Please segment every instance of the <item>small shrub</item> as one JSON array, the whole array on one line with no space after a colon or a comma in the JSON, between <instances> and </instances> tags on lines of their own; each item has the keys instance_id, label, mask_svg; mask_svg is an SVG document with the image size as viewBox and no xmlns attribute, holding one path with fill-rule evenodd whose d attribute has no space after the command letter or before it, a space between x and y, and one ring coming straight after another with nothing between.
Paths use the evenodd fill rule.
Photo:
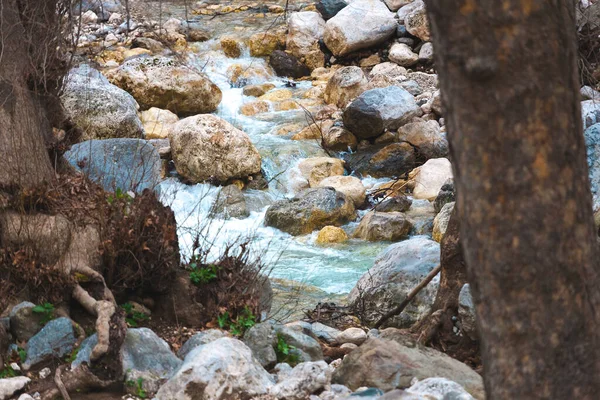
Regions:
<instances>
[{"instance_id":1,"label":"small shrub","mask_svg":"<svg viewBox=\"0 0 600 400\"><path fill-rule=\"evenodd\" d=\"M142 323L148 320L149 316L143 312L134 310L133 305L128 302L121 305L121 308L125 311L126 315L126 321L129 326L133 328L138 327Z\"/></svg>"},{"instance_id":2,"label":"small shrub","mask_svg":"<svg viewBox=\"0 0 600 400\"><path fill-rule=\"evenodd\" d=\"M298 354L295 352L296 348L295 346L289 345L285 339L282 335L278 333L277 336L277 340L276 351L277 359L279 363L285 362L293 366L297 364L299 360Z\"/></svg>"},{"instance_id":3,"label":"small shrub","mask_svg":"<svg viewBox=\"0 0 600 400\"><path fill-rule=\"evenodd\" d=\"M190 279L193 284L196 285L206 284L211 282L217 278L218 266L214 264L210 264L204 267L198 268L196 263L191 263L190 266L193 269L190 273Z\"/></svg>"},{"instance_id":4,"label":"small shrub","mask_svg":"<svg viewBox=\"0 0 600 400\"><path fill-rule=\"evenodd\" d=\"M17 376L17 372L9 365L5 366L1 371L0 369L0 379L10 378L13 377Z\"/></svg>"},{"instance_id":5,"label":"small shrub","mask_svg":"<svg viewBox=\"0 0 600 400\"><path fill-rule=\"evenodd\" d=\"M135 389L135 395L139 398L143 399L147 398L147 393L143 388L143 378L139 377L136 381L130 380L126 382L127 386L132 387Z\"/></svg>"},{"instance_id":6,"label":"small shrub","mask_svg":"<svg viewBox=\"0 0 600 400\"><path fill-rule=\"evenodd\" d=\"M218 316L217 319L218 324L221 329L229 329L230 333L235 336L241 336L250 328L256 324L256 317L248 307L245 307L238 315L233 321L231 318L229 312L226 311Z\"/></svg>"}]
</instances>

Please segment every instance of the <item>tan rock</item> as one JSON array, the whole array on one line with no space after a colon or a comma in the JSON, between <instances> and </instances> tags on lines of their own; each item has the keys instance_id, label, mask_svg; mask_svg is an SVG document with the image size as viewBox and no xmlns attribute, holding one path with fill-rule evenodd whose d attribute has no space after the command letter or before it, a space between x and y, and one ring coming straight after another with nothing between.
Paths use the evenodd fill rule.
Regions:
<instances>
[{"instance_id":1,"label":"tan rock","mask_svg":"<svg viewBox=\"0 0 600 400\"><path fill-rule=\"evenodd\" d=\"M348 103L365 91L368 82L361 68L354 66L347 66L336 71L329 80L326 87L324 97L325 102L329 104L334 104L341 108L345 107Z\"/></svg>"},{"instance_id":2,"label":"tan rock","mask_svg":"<svg viewBox=\"0 0 600 400\"><path fill-rule=\"evenodd\" d=\"M409 175L409 179L414 186L413 193L413 197L416 199L426 199L431 201L436 198L441 188L448 179L452 177L452 168L450 162L447 158L429 159L425 164L411 171Z\"/></svg>"},{"instance_id":3,"label":"tan rock","mask_svg":"<svg viewBox=\"0 0 600 400\"><path fill-rule=\"evenodd\" d=\"M361 180L353 176L331 176L324 179L317 185L320 187L333 187L337 191L342 193L352 200L356 208L360 207L364 204L366 197L366 190Z\"/></svg>"},{"instance_id":4,"label":"tan rock","mask_svg":"<svg viewBox=\"0 0 600 400\"><path fill-rule=\"evenodd\" d=\"M323 121L317 121L316 123L312 123L293 136L292 135L292 140L309 140L307 139L316 140L320 140L322 136L325 136L328 131L333 127L334 121L332 120L325 120Z\"/></svg>"},{"instance_id":5,"label":"tan rock","mask_svg":"<svg viewBox=\"0 0 600 400\"><path fill-rule=\"evenodd\" d=\"M285 36L281 36L274 32L260 32L251 36L249 40L249 44L250 52L251 56L255 57L268 56L274 51L279 49L283 49L284 46Z\"/></svg>"},{"instance_id":6,"label":"tan rock","mask_svg":"<svg viewBox=\"0 0 600 400\"><path fill-rule=\"evenodd\" d=\"M277 89L268 92L258 98L261 100L276 102L286 100L292 98L293 95L290 89Z\"/></svg>"},{"instance_id":7,"label":"tan rock","mask_svg":"<svg viewBox=\"0 0 600 400\"><path fill-rule=\"evenodd\" d=\"M154 107L142 112L140 118L145 131L145 139L164 139L169 137L174 124L180 120L177 115L168 110L160 109Z\"/></svg>"},{"instance_id":8,"label":"tan rock","mask_svg":"<svg viewBox=\"0 0 600 400\"><path fill-rule=\"evenodd\" d=\"M320 49L319 42L322 39L325 28L325 22L319 13L307 11L295 13L290 16L288 23L288 33L286 43L286 47L291 53L312 70L316 68L324 66L324 55Z\"/></svg>"},{"instance_id":9,"label":"tan rock","mask_svg":"<svg viewBox=\"0 0 600 400\"><path fill-rule=\"evenodd\" d=\"M240 41L236 37L230 36L223 36L220 41L221 47L226 56L232 58L240 58L242 50L242 45Z\"/></svg>"},{"instance_id":10,"label":"tan rock","mask_svg":"<svg viewBox=\"0 0 600 400\"><path fill-rule=\"evenodd\" d=\"M454 208L455 202L451 202L445 204L440 211L436 216L434 220L432 238L437 242L441 242L446 232L451 215Z\"/></svg>"},{"instance_id":11,"label":"tan rock","mask_svg":"<svg viewBox=\"0 0 600 400\"><path fill-rule=\"evenodd\" d=\"M403 213L397 212L386 212L386 213L371 211L364 216L352 237L370 241L398 241L407 237L412 227L412 225Z\"/></svg>"},{"instance_id":12,"label":"tan rock","mask_svg":"<svg viewBox=\"0 0 600 400\"><path fill-rule=\"evenodd\" d=\"M264 113L270 111L270 107L268 102L260 100L256 100L258 101L254 101L247 103L243 104L240 108L240 113L246 116L252 116L260 113Z\"/></svg>"},{"instance_id":13,"label":"tan rock","mask_svg":"<svg viewBox=\"0 0 600 400\"><path fill-rule=\"evenodd\" d=\"M317 244L322 245L334 243L343 243L349 240L348 236L345 231L341 228L333 226L326 226L320 230L317 237L316 242Z\"/></svg>"},{"instance_id":14,"label":"tan rock","mask_svg":"<svg viewBox=\"0 0 600 400\"><path fill-rule=\"evenodd\" d=\"M344 162L339 159L327 157L316 157L314 158L309 158L304 160L299 163L298 168L301 174L308 182L311 187L317 187L320 182L327 177L344 174Z\"/></svg>"}]
</instances>

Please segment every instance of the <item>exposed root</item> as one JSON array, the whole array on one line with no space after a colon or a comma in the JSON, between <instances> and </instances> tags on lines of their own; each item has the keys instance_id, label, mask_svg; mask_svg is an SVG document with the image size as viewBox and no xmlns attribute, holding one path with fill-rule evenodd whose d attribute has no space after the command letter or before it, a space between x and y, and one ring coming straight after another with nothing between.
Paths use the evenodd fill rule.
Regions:
<instances>
[{"instance_id":1,"label":"exposed root","mask_svg":"<svg viewBox=\"0 0 600 400\"><path fill-rule=\"evenodd\" d=\"M64 400L71 400L71 399L67 390L61 378L62 370L63 370L63 366L59 366L56 370L55 372L54 381L63 399Z\"/></svg>"},{"instance_id":2,"label":"exposed root","mask_svg":"<svg viewBox=\"0 0 600 400\"><path fill-rule=\"evenodd\" d=\"M96 312L98 317L96 323L96 329L98 337L98 342L91 354L91 360L92 362L97 360L105 354L106 354L109 348L110 332L110 321L115 312L115 307L113 303L106 301L97 301L96 306Z\"/></svg>"}]
</instances>

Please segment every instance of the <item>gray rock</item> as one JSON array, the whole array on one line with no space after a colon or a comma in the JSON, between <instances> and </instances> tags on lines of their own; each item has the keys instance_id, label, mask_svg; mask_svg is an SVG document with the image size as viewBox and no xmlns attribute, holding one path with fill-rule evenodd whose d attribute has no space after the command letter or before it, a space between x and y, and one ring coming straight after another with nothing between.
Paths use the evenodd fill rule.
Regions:
<instances>
[{"instance_id":1,"label":"gray rock","mask_svg":"<svg viewBox=\"0 0 600 400\"><path fill-rule=\"evenodd\" d=\"M155 393L161 385L175 373L183 362L171 352L168 344L148 328L128 329L123 347L123 368L126 382L137 382L141 377L142 388L150 394ZM91 352L97 343L97 333L82 341L76 358L71 365L72 370L85 362L89 365ZM129 385L127 389L135 394L136 387Z\"/></svg>"},{"instance_id":2,"label":"gray rock","mask_svg":"<svg viewBox=\"0 0 600 400\"><path fill-rule=\"evenodd\" d=\"M433 222L436 214L433 206L430 201L422 199L414 199L410 209L405 214L413 225L413 230L410 235L431 235L433 228Z\"/></svg>"},{"instance_id":3,"label":"gray rock","mask_svg":"<svg viewBox=\"0 0 600 400\"><path fill-rule=\"evenodd\" d=\"M316 361L323 360L323 353L320 344L312 337L301 332L286 326L275 326L276 334L280 337L290 346L296 347L293 351L299 356L299 362Z\"/></svg>"},{"instance_id":4,"label":"gray rock","mask_svg":"<svg viewBox=\"0 0 600 400\"><path fill-rule=\"evenodd\" d=\"M431 42L427 42L422 45L420 50L419 53L419 61L423 62L428 63L433 61L433 46Z\"/></svg>"},{"instance_id":5,"label":"gray rock","mask_svg":"<svg viewBox=\"0 0 600 400\"><path fill-rule=\"evenodd\" d=\"M188 398L190 393L195 393L205 399L225 400L243 398L247 399L254 398L266 394L274 382L271 376L258 362L252 355L251 350L241 341L230 338L221 338L196 348L187 355L182 365L174 376L162 386L156 395L156 400L167 400Z\"/></svg>"},{"instance_id":6,"label":"gray rock","mask_svg":"<svg viewBox=\"0 0 600 400\"><path fill-rule=\"evenodd\" d=\"M311 324L311 328L310 331L313 336L317 338L325 341L330 344L338 343L337 337L341 334L341 331L318 322L316 322Z\"/></svg>"},{"instance_id":7,"label":"gray rock","mask_svg":"<svg viewBox=\"0 0 600 400\"><path fill-rule=\"evenodd\" d=\"M415 101L413 96L405 90L396 86L391 86L384 88L377 88L366 91L356 98L346 109L343 114L344 125L348 129L359 139L366 139L376 137L382 134L386 129L391 130L395 130L404 124L408 122L414 117L422 115L422 111Z\"/></svg>"},{"instance_id":8,"label":"gray rock","mask_svg":"<svg viewBox=\"0 0 600 400\"><path fill-rule=\"evenodd\" d=\"M348 5L345 0L318 0L315 4L316 8L325 20L328 20L332 18L344 8Z\"/></svg>"},{"instance_id":9,"label":"gray rock","mask_svg":"<svg viewBox=\"0 0 600 400\"><path fill-rule=\"evenodd\" d=\"M596 100L587 100L581 102L581 107L583 123L583 129L585 130L595 124L600 123L600 102Z\"/></svg>"},{"instance_id":10,"label":"gray rock","mask_svg":"<svg viewBox=\"0 0 600 400\"><path fill-rule=\"evenodd\" d=\"M391 11L396 11L407 4L408 4L413 0L384 0L385 3Z\"/></svg>"},{"instance_id":11,"label":"gray rock","mask_svg":"<svg viewBox=\"0 0 600 400\"><path fill-rule=\"evenodd\" d=\"M401 81L398 85L402 88L409 92L412 96L417 96L423 93L423 89L421 87L416 81L411 79L412 80Z\"/></svg>"},{"instance_id":12,"label":"gray rock","mask_svg":"<svg viewBox=\"0 0 600 400\"><path fill-rule=\"evenodd\" d=\"M233 184L224 187L221 189L213 206L213 211L218 215L234 218L243 218L248 217L250 213L247 208L246 201L243 193L239 187Z\"/></svg>"},{"instance_id":13,"label":"gray rock","mask_svg":"<svg viewBox=\"0 0 600 400\"><path fill-rule=\"evenodd\" d=\"M133 39L131 48L141 48L149 50L155 53L161 53L164 49L164 45L160 42L156 40L151 38L142 37L138 37Z\"/></svg>"},{"instance_id":14,"label":"gray rock","mask_svg":"<svg viewBox=\"0 0 600 400\"><path fill-rule=\"evenodd\" d=\"M208 329L210 330L203 331L196 334L187 340L180 349L177 354L179 358L184 359L190 351L197 347L201 346L216 340L220 338L230 336L226 332L216 329Z\"/></svg>"},{"instance_id":15,"label":"gray rock","mask_svg":"<svg viewBox=\"0 0 600 400\"><path fill-rule=\"evenodd\" d=\"M370 211L363 217L353 235L353 237L371 241L397 241L406 238L412 228L412 224L408 220L403 213L397 212L382 212Z\"/></svg>"},{"instance_id":16,"label":"gray rock","mask_svg":"<svg viewBox=\"0 0 600 400\"><path fill-rule=\"evenodd\" d=\"M465 284L461 289L459 296L459 304L458 311L461 328L463 332L473 340L478 340L478 334L476 320L475 308L472 297L469 284Z\"/></svg>"},{"instance_id":17,"label":"gray rock","mask_svg":"<svg viewBox=\"0 0 600 400\"><path fill-rule=\"evenodd\" d=\"M394 244L388 247L376 260L373 267L362 276L349 295L349 304L358 310L365 317L365 322L371 324L376 322L383 315L398 305L413 288L433 269L440 263L440 248L438 243L426 237L418 236L405 241ZM429 312L434 301L439 283L439 278L437 277L418 294L400 316L393 317L387 322L386 326L405 328L410 326Z\"/></svg>"},{"instance_id":18,"label":"gray rock","mask_svg":"<svg viewBox=\"0 0 600 400\"><path fill-rule=\"evenodd\" d=\"M420 396L429 396L437 400L448 400L452 399L457 400L474 400L473 396L466 391L461 385L446 378L434 377L421 380L417 382L405 391Z\"/></svg>"},{"instance_id":19,"label":"gray rock","mask_svg":"<svg viewBox=\"0 0 600 400\"><path fill-rule=\"evenodd\" d=\"M347 66L341 68L334 72L334 73L328 81L324 93L324 101L329 104L334 104L341 108L345 107L348 103L365 91L368 83L365 75L362 69L356 66Z\"/></svg>"},{"instance_id":20,"label":"gray rock","mask_svg":"<svg viewBox=\"0 0 600 400\"><path fill-rule=\"evenodd\" d=\"M13 307L9 315L10 321L10 331L18 342L26 342L41 330L43 326L42 321L44 315L32 312L35 304L28 302L23 302Z\"/></svg>"},{"instance_id":21,"label":"gray rock","mask_svg":"<svg viewBox=\"0 0 600 400\"><path fill-rule=\"evenodd\" d=\"M93 140L75 144L65 154L65 158L76 168L80 170L93 181L101 185L105 190L113 192L119 189L124 192L132 191L140 192L147 188L152 190L160 181L162 176L160 156L157 150L145 140L137 139L108 139L106 140Z\"/></svg>"},{"instance_id":22,"label":"gray rock","mask_svg":"<svg viewBox=\"0 0 600 400\"><path fill-rule=\"evenodd\" d=\"M456 201L456 197L455 195L453 179L449 178L444 184L441 188L434 202L434 209L436 213L439 213L445 204Z\"/></svg>"},{"instance_id":23,"label":"gray rock","mask_svg":"<svg viewBox=\"0 0 600 400\"><path fill-rule=\"evenodd\" d=\"M244 343L251 349L253 354L263 367L268 368L273 367L277 362L277 355L275 349L277 342L275 330L272 324L267 322L263 322L255 325L246 331L243 339Z\"/></svg>"},{"instance_id":24,"label":"gray rock","mask_svg":"<svg viewBox=\"0 0 600 400\"><path fill-rule=\"evenodd\" d=\"M406 196L402 195L400 196L392 197L385 200L375 206L374 211L379 212L404 212L410 209L411 203L412 205L412 200Z\"/></svg>"},{"instance_id":25,"label":"gray rock","mask_svg":"<svg viewBox=\"0 0 600 400\"><path fill-rule=\"evenodd\" d=\"M354 0L350 6L344 8L340 11L332 18L327 21L324 36L324 41L326 45L336 57L346 55L357 50L371 47L383 42L395 33L397 26L394 16L384 4L378 0ZM360 24L356 25L358 20Z\"/></svg>"},{"instance_id":26,"label":"gray rock","mask_svg":"<svg viewBox=\"0 0 600 400\"><path fill-rule=\"evenodd\" d=\"M419 55L413 52L410 46L406 44L402 43L394 43L389 51L389 56L390 61L394 62L401 66L406 67L410 67L416 64L419 60Z\"/></svg>"},{"instance_id":27,"label":"gray rock","mask_svg":"<svg viewBox=\"0 0 600 400\"><path fill-rule=\"evenodd\" d=\"M72 325L70 319L62 317L49 322L34 336L27 342L27 358L23 365L23 369L27 370L45 361L55 358L59 358L71 352L76 341Z\"/></svg>"},{"instance_id":28,"label":"gray rock","mask_svg":"<svg viewBox=\"0 0 600 400\"><path fill-rule=\"evenodd\" d=\"M594 100L599 101L600 99L600 92L596 90L589 86L584 86L580 89L581 99L584 100Z\"/></svg>"},{"instance_id":29,"label":"gray rock","mask_svg":"<svg viewBox=\"0 0 600 400\"><path fill-rule=\"evenodd\" d=\"M355 218L355 211L353 202L343 194L330 187L308 189L303 191L298 196L291 199L281 200L276 202L268 208L265 217L265 225L274 227L293 235L307 234L328 225L340 226Z\"/></svg>"},{"instance_id":30,"label":"gray rock","mask_svg":"<svg viewBox=\"0 0 600 400\"><path fill-rule=\"evenodd\" d=\"M0 400L11 399L13 395L27 386L31 380L30 378L23 376L19 376L17 377L8 378L4 379L0 379Z\"/></svg>"},{"instance_id":31,"label":"gray rock","mask_svg":"<svg viewBox=\"0 0 600 400\"><path fill-rule=\"evenodd\" d=\"M385 391L410 387L413 379L423 379L435 377L445 378L461 385L472 395L476 398L484 398L483 380L480 375L464 364L436 350L416 345L411 347L392 341L380 339L371 339L345 357L340 366L334 373L332 381L336 383L343 384L354 390L360 387L375 387Z\"/></svg>"},{"instance_id":32,"label":"gray rock","mask_svg":"<svg viewBox=\"0 0 600 400\"><path fill-rule=\"evenodd\" d=\"M589 173L592 194L596 199L600 194L600 123L596 123L585 130L584 135Z\"/></svg>"},{"instance_id":33,"label":"gray rock","mask_svg":"<svg viewBox=\"0 0 600 400\"><path fill-rule=\"evenodd\" d=\"M367 340L367 334L362 329L358 328L348 328L342 332L338 337L338 342L342 344L353 344L359 346Z\"/></svg>"},{"instance_id":34,"label":"gray rock","mask_svg":"<svg viewBox=\"0 0 600 400\"><path fill-rule=\"evenodd\" d=\"M293 368L288 364L286 363L277 363L273 369L273 372L276 377L276 382L283 382L284 380L288 378Z\"/></svg>"},{"instance_id":35,"label":"gray rock","mask_svg":"<svg viewBox=\"0 0 600 400\"><path fill-rule=\"evenodd\" d=\"M113 85L96 70L85 64L71 70L66 80L66 84L61 99L67 115L83 131L82 140L116 138L141 138L145 132L137 112L139 107L134 98L128 93L117 86Z\"/></svg>"},{"instance_id":36,"label":"gray rock","mask_svg":"<svg viewBox=\"0 0 600 400\"><path fill-rule=\"evenodd\" d=\"M328 386L331 381L332 369L325 361L318 361L316 362L306 362L296 365L288 374L287 378L273 386L269 393L279 399L304 400L310 395Z\"/></svg>"}]
</instances>

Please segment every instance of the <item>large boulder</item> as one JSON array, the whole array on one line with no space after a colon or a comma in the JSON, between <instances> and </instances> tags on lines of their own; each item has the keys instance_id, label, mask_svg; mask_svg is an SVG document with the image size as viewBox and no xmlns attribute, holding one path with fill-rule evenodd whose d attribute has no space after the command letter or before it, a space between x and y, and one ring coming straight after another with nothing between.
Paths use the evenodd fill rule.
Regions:
<instances>
[{"instance_id":1,"label":"large boulder","mask_svg":"<svg viewBox=\"0 0 600 400\"><path fill-rule=\"evenodd\" d=\"M422 111L411 94L402 88L395 86L390 86L385 88L377 88L366 91L356 98L346 109L343 114L344 125L348 129L359 139L367 139L379 136L386 130L396 130L404 124L410 121L414 117L422 116Z\"/></svg>"},{"instance_id":2,"label":"large boulder","mask_svg":"<svg viewBox=\"0 0 600 400\"><path fill-rule=\"evenodd\" d=\"M107 191L113 192L119 189L124 192L132 191L140 192L146 189L153 189L160 182L162 175L160 155L154 146L145 140L137 139L109 139L105 140L91 140L73 145L64 155L72 166L80 170L93 181L99 184Z\"/></svg>"},{"instance_id":3,"label":"large boulder","mask_svg":"<svg viewBox=\"0 0 600 400\"><path fill-rule=\"evenodd\" d=\"M360 67L352 66L349 66L338 69L329 79L324 92L324 101L329 104L334 104L341 108L345 107L348 103L365 91L368 82L364 73Z\"/></svg>"},{"instance_id":4,"label":"large boulder","mask_svg":"<svg viewBox=\"0 0 600 400\"><path fill-rule=\"evenodd\" d=\"M332 187L345 195L352 200L356 208L360 207L364 204L366 197L366 189L361 180L353 176L343 176L340 175L336 176L331 176L322 180L318 185L320 187Z\"/></svg>"},{"instance_id":5,"label":"large boulder","mask_svg":"<svg viewBox=\"0 0 600 400\"><path fill-rule=\"evenodd\" d=\"M298 165L298 169L303 178L307 181L310 187L318 187L320 182L328 177L344 175L344 162L340 159L329 157L313 157L301 161Z\"/></svg>"},{"instance_id":6,"label":"large boulder","mask_svg":"<svg viewBox=\"0 0 600 400\"><path fill-rule=\"evenodd\" d=\"M297 57L280 50L276 50L271 53L269 60L269 63L278 76L289 77L296 79L311 75L308 67L299 61Z\"/></svg>"},{"instance_id":7,"label":"large boulder","mask_svg":"<svg viewBox=\"0 0 600 400\"><path fill-rule=\"evenodd\" d=\"M341 364L334 373L332 381L346 386L353 390L363 387L375 387L385 391L410 387L413 379L425 379L435 377L442 377L457 383L462 386L477 399L485 399L482 377L466 365L436 350L413 343L405 340L403 344L395 341L373 338L366 342L343 359Z\"/></svg>"},{"instance_id":8,"label":"large boulder","mask_svg":"<svg viewBox=\"0 0 600 400\"><path fill-rule=\"evenodd\" d=\"M302 62L311 70L324 66L324 55L321 50L318 42L322 40L325 28L325 22L319 13L311 11L300 12L293 13L288 20L288 32L286 44L287 51L289 51Z\"/></svg>"},{"instance_id":9,"label":"large boulder","mask_svg":"<svg viewBox=\"0 0 600 400\"><path fill-rule=\"evenodd\" d=\"M324 34L324 41L326 45L332 52L335 56L343 56L358 50L374 46L386 40L396 32L397 23L393 15L381 0L354 0L351 5L343 9L334 17L327 21Z\"/></svg>"},{"instance_id":10,"label":"large boulder","mask_svg":"<svg viewBox=\"0 0 600 400\"><path fill-rule=\"evenodd\" d=\"M364 216L354 233L353 237L369 241L398 241L407 237L413 225L407 219L403 213L399 212L379 212L371 211Z\"/></svg>"},{"instance_id":11,"label":"large boulder","mask_svg":"<svg viewBox=\"0 0 600 400\"><path fill-rule=\"evenodd\" d=\"M43 362L48 361L54 358L60 358L68 354L73 350L76 340L72 324L69 318L62 317L49 322L34 336L27 342L27 357L23 365L23 369L27 370Z\"/></svg>"},{"instance_id":12,"label":"large boulder","mask_svg":"<svg viewBox=\"0 0 600 400\"><path fill-rule=\"evenodd\" d=\"M414 122L406 124L399 128L398 133L398 140L408 142L417 147L419 155L426 159L446 157L449 151L448 142L445 136L440 130L439 124L435 121L428 121L426 122Z\"/></svg>"},{"instance_id":13,"label":"large boulder","mask_svg":"<svg viewBox=\"0 0 600 400\"><path fill-rule=\"evenodd\" d=\"M437 158L435 159L431 159L421 166L413 170L409 175L409 180L414 187L413 192L413 197L416 199L424 199L432 201L436 198L442 187L448 179L452 178L452 169L450 161L446 158Z\"/></svg>"},{"instance_id":14,"label":"large boulder","mask_svg":"<svg viewBox=\"0 0 600 400\"><path fill-rule=\"evenodd\" d=\"M359 311L368 325L376 322L385 314L397 306L440 262L440 247L438 243L424 236L419 236L389 246L376 260L372 268L361 277L349 295L348 299L351 306ZM429 312L434 301L439 283L437 276L432 282L423 289L419 293L399 316L395 316L388 320L387 325L402 328L408 327L425 315Z\"/></svg>"},{"instance_id":15,"label":"large boulder","mask_svg":"<svg viewBox=\"0 0 600 400\"><path fill-rule=\"evenodd\" d=\"M410 4L412 7L404 17L404 24L407 30L411 35L415 36L425 42L429 42L431 39L431 33L424 1L422 0L416 0Z\"/></svg>"},{"instance_id":16,"label":"large boulder","mask_svg":"<svg viewBox=\"0 0 600 400\"><path fill-rule=\"evenodd\" d=\"M137 101L143 109L154 107L169 110L178 115L187 115L214 112L221 101L222 97L221 90L202 73L188 66L178 64L175 60L165 57L158 56L154 57L139 57L128 60L117 69L109 74L111 82L130 93Z\"/></svg>"},{"instance_id":17,"label":"large boulder","mask_svg":"<svg viewBox=\"0 0 600 400\"><path fill-rule=\"evenodd\" d=\"M316 8L325 20L328 20L332 18L344 8L349 4L344 0L318 0L315 5Z\"/></svg>"},{"instance_id":18,"label":"large boulder","mask_svg":"<svg viewBox=\"0 0 600 400\"><path fill-rule=\"evenodd\" d=\"M340 226L355 218L355 209L352 201L343 194L328 186L327 188L314 188L303 191L296 197L278 201L269 207L265 216L265 224L279 229L293 235L307 234L329 225Z\"/></svg>"},{"instance_id":19,"label":"large boulder","mask_svg":"<svg viewBox=\"0 0 600 400\"><path fill-rule=\"evenodd\" d=\"M72 119L73 123L82 130L82 140L129 137L136 138L143 137L144 129L137 113L139 106L135 99L124 90L112 84L98 71L85 64L71 70L67 76L61 100L67 116Z\"/></svg>"},{"instance_id":20,"label":"large boulder","mask_svg":"<svg viewBox=\"0 0 600 400\"><path fill-rule=\"evenodd\" d=\"M371 146L364 150L349 154L344 154L344 159L348 168L361 176L369 176L377 178L384 177L398 177L412 170L417 162L414 149L409 143L393 143L388 145L383 145Z\"/></svg>"},{"instance_id":21,"label":"large boulder","mask_svg":"<svg viewBox=\"0 0 600 400\"><path fill-rule=\"evenodd\" d=\"M200 182L208 180L223 182L236 178L244 178L259 173L261 169L261 157L247 135L226 121L214 115L207 114L190 117L180 120L174 127L170 138L172 155L177 172L190 182Z\"/></svg>"},{"instance_id":22,"label":"large boulder","mask_svg":"<svg viewBox=\"0 0 600 400\"><path fill-rule=\"evenodd\" d=\"M163 385L156 395L156 400L189 399L223 400L232 399L250 399L265 395L273 384L272 377L258 362L253 356L251 350L242 342L238 340L224 337L194 349L186 357L183 363L174 376Z\"/></svg>"}]
</instances>

